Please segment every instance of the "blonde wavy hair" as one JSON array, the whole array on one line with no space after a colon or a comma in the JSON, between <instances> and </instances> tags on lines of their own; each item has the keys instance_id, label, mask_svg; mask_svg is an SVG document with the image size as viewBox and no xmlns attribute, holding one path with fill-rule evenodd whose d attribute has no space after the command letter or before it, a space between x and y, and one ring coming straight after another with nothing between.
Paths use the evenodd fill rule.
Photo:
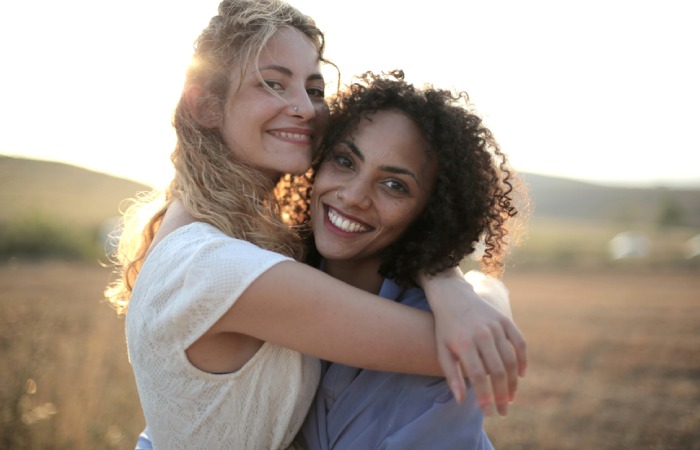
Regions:
<instances>
[{"instance_id":1,"label":"blonde wavy hair","mask_svg":"<svg viewBox=\"0 0 700 450\"><path fill-rule=\"evenodd\" d=\"M213 225L229 236L245 240L266 249L299 259L303 257L304 247L296 231L283 220L278 189L256 170L237 159L226 145L219 130L201 125L221 117L231 96L231 76L237 71L240 76L256 63L263 48L271 37L282 27L292 27L307 36L316 46L320 61L326 62L323 57L324 37L312 19L283 1L275 0L225 0L220 3L217 15L213 17L195 42L194 56L187 71L183 93L175 110L173 120L177 141L171 157L175 170L174 179L163 193L156 192L134 199L122 218L117 249L112 259L118 279L107 286L105 297L120 315L126 312L132 289L151 243L172 200L177 197L195 219ZM200 86L205 94L198 98L194 106L186 100L187 90L193 86ZM285 208L298 209L284 204Z\"/></svg>"}]
</instances>

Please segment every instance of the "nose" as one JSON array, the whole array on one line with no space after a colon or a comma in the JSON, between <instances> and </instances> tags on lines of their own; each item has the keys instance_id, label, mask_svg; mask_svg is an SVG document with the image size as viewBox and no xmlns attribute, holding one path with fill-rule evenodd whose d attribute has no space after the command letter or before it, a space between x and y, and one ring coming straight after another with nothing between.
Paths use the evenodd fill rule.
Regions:
<instances>
[{"instance_id":1,"label":"nose","mask_svg":"<svg viewBox=\"0 0 700 450\"><path fill-rule=\"evenodd\" d=\"M338 197L346 206L361 209L367 209L372 205L372 201L367 181L363 181L361 177L356 177L351 181L346 183L339 188Z\"/></svg>"},{"instance_id":2,"label":"nose","mask_svg":"<svg viewBox=\"0 0 700 450\"><path fill-rule=\"evenodd\" d=\"M290 115L308 122L316 116L316 106L305 89L299 89L300 92L288 100L288 110Z\"/></svg>"}]
</instances>

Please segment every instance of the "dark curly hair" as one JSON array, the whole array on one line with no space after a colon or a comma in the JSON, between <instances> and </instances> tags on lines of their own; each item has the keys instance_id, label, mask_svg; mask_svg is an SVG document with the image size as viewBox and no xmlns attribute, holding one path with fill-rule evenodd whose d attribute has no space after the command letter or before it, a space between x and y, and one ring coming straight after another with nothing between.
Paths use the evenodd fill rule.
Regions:
<instances>
[{"instance_id":1,"label":"dark curly hair","mask_svg":"<svg viewBox=\"0 0 700 450\"><path fill-rule=\"evenodd\" d=\"M502 273L507 249L510 219L518 213L514 200L515 187L520 184L489 129L484 126L480 117L473 113L467 94L427 86L420 89L405 81L403 71L397 70L385 74L366 73L360 76L346 89L330 99L331 121L309 175L309 182L313 182L314 174L335 145L364 119L370 119L373 113L384 110L400 111L415 122L429 144L432 155L438 162L437 178L426 209L397 241L384 250L380 272L382 276L392 278L400 284L409 284L419 269L431 275L457 265L482 242L484 249L481 266L484 272L497 276ZM309 247L308 264L318 264L320 257L313 244L312 236L306 236ZM524 190L518 194L525 197Z\"/></svg>"}]
</instances>

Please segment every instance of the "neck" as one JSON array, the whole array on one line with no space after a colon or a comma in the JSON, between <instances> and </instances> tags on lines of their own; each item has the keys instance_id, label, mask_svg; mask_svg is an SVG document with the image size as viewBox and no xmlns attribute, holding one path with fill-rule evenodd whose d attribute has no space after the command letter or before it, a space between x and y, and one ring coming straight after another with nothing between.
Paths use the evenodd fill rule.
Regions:
<instances>
[{"instance_id":1,"label":"neck","mask_svg":"<svg viewBox=\"0 0 700 450\"><path fill-rule=\"evenodd\" d=\"M383 281L383 277L378 273L379 266L379 262L367 262L341 261L325 260L325 272L337 279L358 288L371 293L378 294L381 288Z\"/></svg>"}]
</instances>

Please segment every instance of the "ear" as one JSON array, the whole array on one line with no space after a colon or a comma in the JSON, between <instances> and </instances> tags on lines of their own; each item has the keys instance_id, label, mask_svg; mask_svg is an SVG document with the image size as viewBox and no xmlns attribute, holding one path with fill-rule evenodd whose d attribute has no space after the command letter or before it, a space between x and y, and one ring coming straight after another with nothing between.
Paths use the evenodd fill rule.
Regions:
<instances>
[{"instance_id":1,"label":"ear","mask_svg":"<svg viewBox=\"0 0 700 450\"><path fill-rule=\"evenodd\" d=\"M211 129L220 127L223 116L220 105L216 98L205 88L198 84L193 84L186 87L184 94L184 100L188 109L200 126Z\"/></svg>"}]
</instances>

